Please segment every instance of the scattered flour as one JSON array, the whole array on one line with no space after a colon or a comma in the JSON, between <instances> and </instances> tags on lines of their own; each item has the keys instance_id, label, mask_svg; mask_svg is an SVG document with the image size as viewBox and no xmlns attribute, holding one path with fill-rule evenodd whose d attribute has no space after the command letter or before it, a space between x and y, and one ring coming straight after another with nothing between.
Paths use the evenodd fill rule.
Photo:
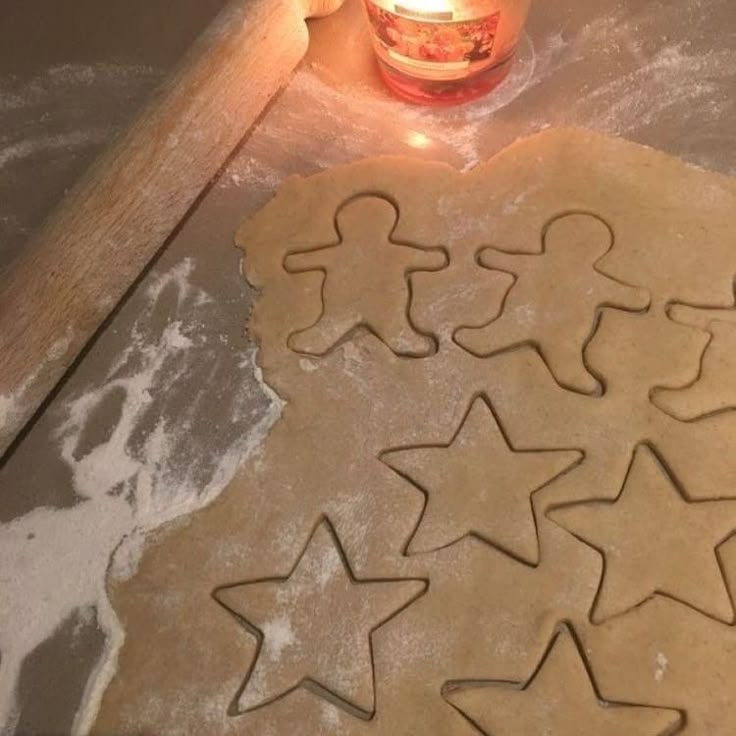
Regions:
<instances>
[{"instance_id":1,"label":"scattered flour","mask_svg":"<svg viewBox=\"0 0 736 736\"><path fill-rule=\"evenodd\" d=\"M90 128L56 135L42 135L29 139L25 139L12 145L7 145L0 149L0 171L17 161L40 154L47 155L56 151L74 149L103 143L109 139L111 131L105 128Z\"/></svg>"},{"instance_id":2,"label":"scattered flour","mask_svg":"<svg viewBox=\"0 0 736 736\"><path fill-rule=\"evenodd\" d=\"M78 609L96 610L98 623L107 638L106 650L88 684L83 706L74 724L74 733L85 733L91 726L104 690L114 674L123 632L105 594L108 570L119 579L134 573L147 533L178 516L205 506L221 492L244 460L253 455L280 414L284 403L262 380L252 348L233 356L234 363L222 366L235 387L228 399L234 416L249 414L244 408L262 402L265 406L258 421L231 427L224 445L206 450L212 455L192 458L189 427L197 420L198 401L186 407L176 426L168 425L165 411L149 416L158 396L170 394L196 365L217 363L222 358L211 345L218 338L192 319L199 309L218 309L215 302L189 281L195 264L190 259L157 277L147 292L147 307L133 326L129 347L113 363L105 379L85 393L69 398L63 406L64 420L56 431L61 457L71 470L74 492L82 500L70 509L39 508L0 527L0 653L0 732L11 731L18 715L15 703L15 688L24 659ZM87 427L101 402L120 397L117 420L108 437L90 449L80 450ZM176 291L176 310L158 336L145 332L154 310L170 291ZM257 380L256 395L251 387L254 372Z\"/></svg>"},{"instance_id":3,"label":"scattered flour","mask_svg":"<svg viewBox=\"0 0 736 736\"><path fill-rule=\"evenodd\" d=\"M437 109L410 105L357 83L336 88L308 66L300 68L279 101L257 127L242 154L234 160L221 186L243 185L272 192L290 173L307 173L372 155L401 153L443 159L467 171L517 138L553 126L577 126L630 137L648 145L655 142L693 163L727 172L736 169L736 154L716 157L726 139L722 121L736 116L736 98L728 93L736 79L736 48L714 48L708 15L693 2L683 2L667 22L669 36L662 35L662 7L657 3L639 7L617 5L607 13L580 26L553 29L533 41L525 36L509 77L491 95L462 107Z\"/></svg>"},{"instance_id":4,"label":"scattered flour","mask_svg":"<svg viewBox=\"0 0 736 736\"><path fill-rule=\"evenodd\" d=\"M537 191L538 187L530 187L519 194L512 200L505 203L501 212L505 215L508 215L516 213L521 205L523 204L530 195Z\"/></svg>"},{"instance_id":5,"label":"scattered flour","mask_svg":"<svg viewBox=\"0 0 736 736\"><path fill-rule=\"evenodd\" d=\"M46 207L48 195L83 169L139 107L160 79L163 72L147 66L103 64L88 65L69 64L50 67L29 80L0 75L0 255L17 253L38 224L39 206ZM39 188L39 176L45 183Z\"/></svg>"},{"instance_id":6,"label":"scattered flour","mask_svg":"<svg viewBox=\"0 0 736 736\"><path fill-rule=\"evenodd\" d=\"M236 157L228 169L228 174L222 177L218 186L223 189L233 185L238 188L245 185L251 188L266 188L273 191L280 185L284 177L280 172L268 164L253 157Z\"/></svg>"},{"instance_id":7,"label":"scattered flour","mask_svg":"<svg viewBox=\"0 0 736 736\"><path fill-rule=\"evenodd\" d=\"M0 80L0 112L17 109L26 109L36 106L47 106L49 99L64 95L74 95L78 100L78 95L86 89L93 93L102 89L112 90L116 95L127 96L142 87L149 87L160 78L161 73L152 67L141 65L101 64L91 65L75 64L64 64L50 67L41 73L19 85L10 80Z\"/></svg>"},{"instance_id":8,"label":"scattered flour","mask_svg":"<svg viewBox=\"0 0 736 736\"><path fill-rule=\"evenodd\" d=\"M326 727L329 733L332 733L340 724L341 717L339 709L328 701L323 701L320 706L321 714L321 724Z\"/></svg>"},{"instance_id":9,"label":"scattered flour","mask_svg":"<svg viewBox=\"0 0 736 736\"><path fill-rule=\"evenodd\" d=\"M299 365L302 370L307 373L311 373L319 369L319 364L316 362L302 357L299 361Z\"/></svg>"},{"instance_id":10,"label":"scattered flour","mask_svg":"<svg viewBox=\"0 0 736 736\"><path fill-rule=\"evenodd\" d=\"M339 571L343 571L343 562L337 549L333 548L326 551L320 562L320 567L317 576L317 581L321 588L325 589Z\"/></svg>"},{"instance_id":11,"label":"scattered flour","mask_svg":"<svg viewBox=\"0 0 736 736\"><path fill-rule=\"evenodd\" d=\"M722 113L723 102L718 97L719 81L736 61L736 52L730 51L699 53L691 52L686 41L662 49L636 70L618 77L588 93L581 101L580 107L593 126L605 132L623 134L652 125L671 112L685 119L700 115L704 110L715 117Z\"/></svg>"},{"instance_id":12,"label":"scattered flour","mask_svg":"<svg viewBox=\"0 0 736 736\"><path fill-rule=\"evenodd\" d=\"M278 660L285 649L293 645L296 640L290 621L287 617L283 616L268 622L262 626L263 637L268 639L269 647L265 650L273 659Z\"/></svg>"},{"instance_id":13,"label":"scattered flour","mask_svg":"<svg viewBox=\"0 0 736 736\"><path fill-rule=\"evenodd\" d=\"M526 326L535 325L538 319L536 311L534 307L528 304L519 304L512 311L515 321L520 325Z\"/></svg>"},{"instance_id":14,"label":"scattered flour","mask_svg":"<svg viewBox=\"0 0 736 736\"><path fill-rule=\"evenodd\" d=\"M63 459L71 469L80 503L66 510L40 508L0 528L0 587L5 592L0 603L0 714L12 727L15 683L24 658L77 609L96 610L98 621L108 637L107 651L88 687L84 709L78 716L74 731L82 733L91 725L102 694L113 675L123 634L104 592L108 566L117 577L133 574L147 531L179 515L204 506L222 490L243 460L254 453L281 411L282 402L258 377L271 405L250 433L237 437L209 466L209 481L199 484L176 457L187 426L171 427L161 418L145 431L143 440L134 442L165 380L181 380L181 373L171 378L172 360L186 366L202 359L212 336L198 332L182 318L174 318L155 340L134 328L131 345L111 369L106 381L86 394L68 400L58 439ZM320 130L327 131L314 165L325 167L359 158L367 152L396 152L396 139L383 141L390 122L398 119L414 138L453 150L467 169L490 155L505 141L489 136L489 119L523 95L538 116L515 133L531 132L552 125L583 125L611 133L632 135L669 117L688 119L694 128L699 120L723 115L734 102L717 93L736 70L736 50L701 50L693 41L701 31L686 18L690 33L650 46L656 34L639 26L652 22L653 14L630 18L620 7L571 34L554 32L534 46L526 38L512 75L494 95L469 106L444 112L414 107L360 90L335 90L306 68L299 71L284 95L302 100L300 116L279 116L278 106L258 127L253 140L266 151L277 145L299 150L298 142ZM156 82L153 70L138 68L65 66L52 69L19 91L0 86L0 114L41 105L52 94L62 100L86 87L93 96L97 86L117 84L123 101ZM37 121L37 130L22 141L0 141L0 170L39 152L97 144L109 131L102 127L49 132ZM545 105L533 105L532 92L548 81L550 91L570 66L628 56L636 61L622 72L612 63L564 107L553 94ZM265 164L266 155L236 157L221 184L275 189L291 171L288 166ZM190 284L191 261L160 277L148 290L152 309L166 287L177 288L179 317L185 305L208 309L213 299ZM115 390L124 397L111 436L78 458L77 448L92 413ZM23 391L16 397L0 396L0 425L21 408ZM285 647L292 644L290 630L277 621L271 635ZM657 653L653 679L662 683L669 665L666 655ZM254 369L254 353L247 352L239 364L244 373ZM334 556L325 570L325 583L340 560ZM325 725L339 712L325 703ZM245 416L244 401L233 407L233 416ZM347 135L334 137L334 130L347 130ZM647 39L647 50L638 39Z\"/></svg>"},{"instance_id":15,"label":"scattered flour","mask_svg":"<svg viewBox=\"0 0 736 736\"><path fill-rule=\"evenodd\" d=\"M656 655L655 662L655 667L654 678L657 683L661 683L665 676L668 668L669 662L666 656L661 651Z\"/></svg>"},{"instance_id":16,"label":"scattered flour","mask_svg":"<svg viewBox=\"0 0 736 736\"><path fill-rule=\"evenodd\" d=\"M23 113L27 123L20 128L17 124L8 124L9 131L17 130L20 137L12 138L0 136L0 171L12 164L39 153L47 157L52 153L99 145L109 140L115 131L101 116L100 98L105 98L113 106L137 102L160 79L160 72L146 66L101 64L93 66L69 64L51 67L35 77L20 84L0 78L0 131L6 118ZM48 109L66 109L65 115L48 116ZM98 117L96 111L100 111L100 122L88 122Z\"/></svg>"}]
</instances>

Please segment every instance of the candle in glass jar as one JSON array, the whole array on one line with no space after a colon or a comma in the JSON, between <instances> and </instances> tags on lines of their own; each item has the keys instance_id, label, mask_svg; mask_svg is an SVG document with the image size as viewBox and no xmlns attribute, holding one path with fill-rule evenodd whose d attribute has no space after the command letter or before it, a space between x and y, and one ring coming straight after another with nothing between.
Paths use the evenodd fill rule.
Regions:
<instances>
[{"instance_id":1,"label":"candle in glass jar","mask_svg":"<svg viewBox=\"0 0 736 736\"><path fill-rule=\"evenodd\" d=\"M487 93L499 84L509 72L527 17L530 0L364 0L380 71L388 86L400 95L413 101L431 104L449 104L465 102Z\"/></svg>"}]
</instances>

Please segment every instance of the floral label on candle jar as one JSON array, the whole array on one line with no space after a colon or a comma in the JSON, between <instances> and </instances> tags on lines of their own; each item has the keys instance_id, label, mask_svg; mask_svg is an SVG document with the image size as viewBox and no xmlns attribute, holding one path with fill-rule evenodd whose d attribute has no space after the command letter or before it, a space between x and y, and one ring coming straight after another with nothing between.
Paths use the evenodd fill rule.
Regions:
<instances>
[{"instance_id":1,"label":"floral label on candle jar","mask_svg":"<svg viewBox=\"0 0 736 736\"><path fill-rule=\"evenodd\" d=\"M390 66L411 67L414 75L450 79L480 70L492 63L493 50L501 15L497 12L479 17L472 17L472 10L468 8L471 16L448 6L440 7L432 3L416 9L400 3L392 4L383 0L364 0L367 12L374 34L376 49L381 59Z\"/></svg>"}]
</instances>

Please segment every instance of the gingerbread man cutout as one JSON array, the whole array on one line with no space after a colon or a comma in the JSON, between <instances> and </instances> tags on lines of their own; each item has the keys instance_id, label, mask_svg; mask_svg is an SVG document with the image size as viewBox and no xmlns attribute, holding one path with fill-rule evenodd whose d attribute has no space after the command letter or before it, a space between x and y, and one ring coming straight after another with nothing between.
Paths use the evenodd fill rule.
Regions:
<instances>
[{"instance_id":1,"label":"gingerbread man cutout","mask_svg":"<svg viewBox=\"0 0 736 736\"><path fill-rule=\"evenodd\" d=\"M288 254L284 261L285 270L292 273L321 271L325 273L322 290L323 310L317 322L305 329L292 333L288 345L296 351L320 356L327 353L346 336L357 328L368 329L398 355L423 357L433 353L437 342L430 336L419 333L409 320L410 274L417 271L435 271L446 267L450 259L442 248L427 248L391 240L399 215L396 205L377 195L362 195L350 200L337 211L335 222L340 241L320 248Z\"/></svg>"},{"instance_id":2,"label":"gingerbread man cutout","mask_svg":"<svg viewBox=\"0 0 736 736\"><path fill-rule=\"evenodd\" d=\"M544 232L542 254L522 254L502 252L490 247L479 252L479 263L486 268L509 272L517 278L508 294L501 315L487 325L475 328L463 327L456 331L455 340L461 347L481 357L486 357L523 344L532 344L538 349L558 383L567 388L583 393L595 393L599 388L598 381L587 369L583 360L583 349L595 331L598 311L605 306L634 312L646 309L651 301L647 292L615 280L597 269L596 264L613 246L613 232L602 220L591 214L578 213L562 215L549 223Z\"/></svg>"}]
</instances>

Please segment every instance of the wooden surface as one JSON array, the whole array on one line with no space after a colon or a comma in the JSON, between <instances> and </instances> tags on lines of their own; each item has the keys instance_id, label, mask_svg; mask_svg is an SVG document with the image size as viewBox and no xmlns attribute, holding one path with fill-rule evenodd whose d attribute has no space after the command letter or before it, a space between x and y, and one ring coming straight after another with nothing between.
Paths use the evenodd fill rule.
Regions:
<instances>
[{"instance_id":1,"label":"wooden surface","mask_svg":"<svg viewBox=\"0 0 736 736\"><path fill-rule=\"evenodd\" d=\"M39 234L0 282L0 455L4 452L147 264L179 224L306 52L309 39L304 19L326 14L337 8L341 0L254 0L250 2L235 0L222 11L131 128L96 163L60 205Z\"/></svg>"}]
</instances>

